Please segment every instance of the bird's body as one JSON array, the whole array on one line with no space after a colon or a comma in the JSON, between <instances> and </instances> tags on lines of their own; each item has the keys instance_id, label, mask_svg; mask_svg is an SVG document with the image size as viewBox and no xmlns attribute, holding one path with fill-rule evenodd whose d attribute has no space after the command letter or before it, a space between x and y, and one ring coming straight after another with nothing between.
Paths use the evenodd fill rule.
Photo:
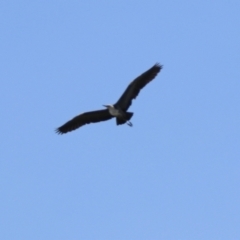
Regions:
<instances>
[{"instance_id":1,"label":"bird's body","mask_svg":"<svg viewBox=\"0 0 240 240\"><path fill-rule=\"evenodd\" d=\"M125 112L113 105L102 105L105 106L107 108L111 116L116 117L117 122L116 120L117 125L122 124L126 122L129 126L133 126L131 122L129 121L133 114L134 113L126 112Z\"/></svg>"},{"instance_id":2,"label":"bird's body","mask_svg":"<svg viewBox=\"0 0 240 240\"><path fill-rule=\"evenodd\" d=\"M99 122L108 120L114 117L116 118L116 124L119 125L126 123L130 126L133 124L129 121L134 114L131 112L127 112L128 108L131 106L132 100L136 98L142 88L148 83L155 78L162 68L162 66L156 63L154 66L132 81L119 99L115 104L111 105L102 105L108 109L89 112L83 113L75 117L60 127L56 129L56 133L63 134L76 129L86 124Z\"/></svg>"},{"instance_id":3,"label":"bird's body","mask_svg":"<svg viewBox=\"0 0 240 240\"><path fill-rule=\"evenodd\" d=\"M121 110L116 108L112 105L103 105L107 108L108 108L110 114L115 117L120 117L122 113Z\"/></svg>"}]
</instances>

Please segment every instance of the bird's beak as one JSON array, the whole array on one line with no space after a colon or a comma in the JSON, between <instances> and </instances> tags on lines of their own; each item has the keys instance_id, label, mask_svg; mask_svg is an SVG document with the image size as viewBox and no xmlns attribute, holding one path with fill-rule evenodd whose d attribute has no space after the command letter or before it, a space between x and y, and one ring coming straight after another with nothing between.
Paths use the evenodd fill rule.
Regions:
<instances>
[{"instance_id":1,"label":"bird's beak","mask_svg":"<svg viewBox=\"0 0 240 240\"><path fill-rule=\"evenodd\" d=\"M107 105L103 105L103 106L107 108Z\"/></svg>"}]
</instances>

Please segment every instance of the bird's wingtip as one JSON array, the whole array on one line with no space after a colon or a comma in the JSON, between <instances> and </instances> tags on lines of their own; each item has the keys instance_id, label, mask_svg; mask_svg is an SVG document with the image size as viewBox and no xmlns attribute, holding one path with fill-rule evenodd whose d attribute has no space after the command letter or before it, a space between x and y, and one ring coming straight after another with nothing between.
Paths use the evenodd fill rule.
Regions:
<instances>
[{"instance_id":1,"label":"bird's wingtip","mask_svg":"<svg viewBox=\"0 0 240 240\"><path fill-rule=\"evenodd\" d=\"M159 69L161 70L163 67L163 65L158 62L153 66L160 68Z\"/></svg>"},{"instance_id":2,"label":"bird's wingtip","mask_svg":"<svg viewBox=\"0 0 240 240\"><path fill-rule=\"evenodd\" d=\"M59 135L62 135L63 133L58 127L56 130L55 128L55 133Z\"/></svg>"}]
</instances>

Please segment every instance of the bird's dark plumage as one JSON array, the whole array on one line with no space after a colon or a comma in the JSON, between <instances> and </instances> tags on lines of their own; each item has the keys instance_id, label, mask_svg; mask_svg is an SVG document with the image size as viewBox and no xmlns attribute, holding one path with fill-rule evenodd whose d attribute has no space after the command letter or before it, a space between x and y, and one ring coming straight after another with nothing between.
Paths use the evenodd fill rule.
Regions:
<instances>
[{"instance_id":1,"label":"bird's dark plumage","mask_svg":"<svg viewBox=\"0 0 240 240\"><path fill-rule=\"evenodd\" d=\"M115 106L119 107L124 111L125 111L131 106L132 100L136 98L138 95L141 89L146 86L149 82L153 80L160 71L162 68L163 67L159 64L155 64L154 66L132 81L122 95L115 105Z\"/></svg>"},{"instance_id":2,"label":"bird's dark plumage","mask_svg":"<svg viewBox=\"0 0 240 240\"><path fill-rule=\"evenodd\" d=\"M75 117L60 127L56 129L56 133L63 134L72 131L86 124L99 122L108 120L116 116L116 121L117 125L120 125L126 123L131 127L133 123L129 122L134 113L126 112L131 105L132 104L132 100L136 98L142 88L155 78L162 68L162 65L156 64L145 72L132 81L117 102L113 105L106 105L107 109L89 112L83 113Z\"/></svg>"},{"instance_id":3,"label":"bird's dark plumage","mask_svg":"<svg viewBox=\"0 0 240 240\"><path fill-rule=\"evenodd\" d=\"M57 129L56 130L57 133L59 134L63 134L76 129L86 124L109 120L110 119L114 117L109 113L108 109L104 109L104 110L95 111L83 113L75 117Z\"/></svg>"}]
</instances>

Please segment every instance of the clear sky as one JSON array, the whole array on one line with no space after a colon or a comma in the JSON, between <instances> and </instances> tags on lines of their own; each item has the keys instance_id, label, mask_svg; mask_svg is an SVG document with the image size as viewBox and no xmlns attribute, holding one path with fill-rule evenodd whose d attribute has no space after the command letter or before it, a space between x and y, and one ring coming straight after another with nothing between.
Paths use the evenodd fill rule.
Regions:
<instances>
[{"instance_id":1,"label":"clear sky","mask_svg":"<svg viewBox=\"0 0 240 240\"><path fill-rule=\"evenodd\" d=\"M7 240L96 240L157 240L240 239L240 19L240 0L199 1L150 1L123 0L119 1L93 1L9 0L0 2L0 68L1 76L0 101L1 115L0 154L0 240ZM133 79L154 65L157 61L165 66L154 81L147 85L129 109L134 112L132 128L125 125L116 127L115 120L85 126L73 132L60 136L53 130L81 112L101 109L103 104L114 103Z\"/></svg>"}]
</instances>

